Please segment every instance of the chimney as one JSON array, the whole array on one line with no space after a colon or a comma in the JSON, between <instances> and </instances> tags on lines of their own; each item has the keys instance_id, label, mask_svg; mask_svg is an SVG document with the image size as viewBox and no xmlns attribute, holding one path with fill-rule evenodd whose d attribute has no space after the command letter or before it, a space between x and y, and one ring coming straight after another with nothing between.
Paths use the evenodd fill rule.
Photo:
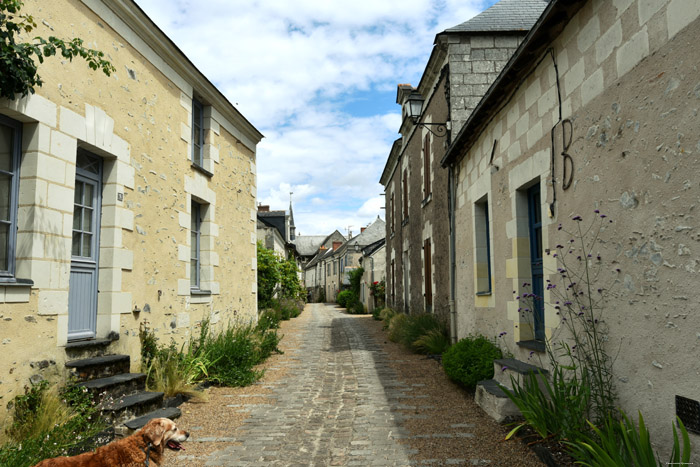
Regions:
<instances>
[{"instance_id":1,"label":"chimney","mask_svg":"<svg viewBox=\"0 0 700 467\"><path fill-rule=\"evenodd\" d=\"M333 245L333 249L334 251L338 249L342 244L342 242L337 241L334 241L332 245Z\"/></svg>"},{"instance_id":2,"label":"chimney","mask_svg":"<svg viewBox=\"0 0 700 467\"><path fill-rule=\"evenodd\" d=\"M363 233L366 229L366 227L361 227L361 233Z\"/></svg>"},{"instance_id":3,"label":"chimney","mask_svg":"<svg viewBox=\"0 0 700 467\"><path fill-rule=\"evenodd\" d=\"M265 205L259 204L258 207L258 212L268 212L270 211L270 207L269 205Z\"/></svg>"}]
</instances>

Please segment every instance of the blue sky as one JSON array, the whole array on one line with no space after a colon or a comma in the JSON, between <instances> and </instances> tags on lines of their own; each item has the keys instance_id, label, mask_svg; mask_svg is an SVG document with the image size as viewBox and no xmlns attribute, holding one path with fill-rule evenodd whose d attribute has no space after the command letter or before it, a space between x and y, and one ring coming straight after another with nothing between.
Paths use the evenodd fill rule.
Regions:
<instances>
[{"instance_id":1,"label":"blue sky","mask_svg":"<svg viewBox=\"0 0 700 467\"><path fill-rule=\"evenodd\" d=\"M275 209L287 209L292 191L297 232L303 235L327 234L337 229L346 234L349 226L355 233L379 217L384 218L382 188L378 181L393 141L399 137L400 109L395 103L397 83L417 85L431 51L435 35L445 29L464 22L493 4L496 0L356 0L352 1L301 0L135 0L139 5L191 60L265 136L257 150L258 178L258 201Z\"/></svg>"}]
</instances>

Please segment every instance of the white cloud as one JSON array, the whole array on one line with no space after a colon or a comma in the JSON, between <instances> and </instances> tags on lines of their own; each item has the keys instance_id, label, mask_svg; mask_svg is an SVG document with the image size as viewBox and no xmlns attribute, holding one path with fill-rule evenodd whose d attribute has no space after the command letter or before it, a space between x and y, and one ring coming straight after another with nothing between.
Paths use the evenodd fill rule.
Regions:
<instances>
[{"instance_id":1,"label":"white cloud","mask_svg":"<svg viewBox=\"0 0 700 467\"><path fill-rule=\"evenodd\" d=\"M400 109L389 110L393 101L379 105L371 100L380 92L392 94L399 82L417 84L424 69L436 33L467 20L484 8L484 0L357 0L350 2L319 0L136 0L139 4L190 59L266 137L258 147L258 200L276 210L288 207L290 190L294 192L295 220L299 231L306 234L323 234L352 225L357 230L375 219L383 202L378 181L400 124ZM365 103L369 110L358 116L342 110L342 102Z\"/></svg>"}]
</instances>

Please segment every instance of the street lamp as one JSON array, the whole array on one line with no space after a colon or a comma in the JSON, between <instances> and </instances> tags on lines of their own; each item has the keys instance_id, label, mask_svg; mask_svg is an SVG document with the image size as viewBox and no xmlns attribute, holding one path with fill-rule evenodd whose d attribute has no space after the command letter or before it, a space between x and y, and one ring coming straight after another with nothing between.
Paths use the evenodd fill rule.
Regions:
<instances>
[{"instance_id":1,"label":"street lamp","mask_svg":"<svg viewBox=\"0 0 700 467\"><path fill-rule=\"evenodd\" d=\"M355 241L354 248L355 252L358 253L359 253L361 248L359 244L356 242Z\"/></svg>"},{"instance_id":2,"label":"street lamp","mask_svg":"<svg viewBox=\"0 0 700 467\"><path fill-rule=\"evenodd\" d=\"M446 123L434 123L418 122L421 114L424 100L421 94L417 92L412 92L406 100L408 115L418 127L423 127L436 137L445 137L447 132ZM430 127L435 127L434 132Z\"/></svg>"}]
</instances>

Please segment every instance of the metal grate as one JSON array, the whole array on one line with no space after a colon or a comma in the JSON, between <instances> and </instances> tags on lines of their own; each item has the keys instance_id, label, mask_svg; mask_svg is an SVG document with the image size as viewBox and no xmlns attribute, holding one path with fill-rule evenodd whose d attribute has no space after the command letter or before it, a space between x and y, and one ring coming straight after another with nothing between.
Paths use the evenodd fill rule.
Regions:
<instances>
[{"instance_id":1,"label":"metal grate","mask_svg":"<svg viewBox=\"0 0 700 467\"><path fill-rule=\"evenodd\" d=\"M677 395L675 396L676 406L676 414L681 420L688 431L693 433L700 434L700 402L681 396Z\"/></svg>"}]
</instances>

